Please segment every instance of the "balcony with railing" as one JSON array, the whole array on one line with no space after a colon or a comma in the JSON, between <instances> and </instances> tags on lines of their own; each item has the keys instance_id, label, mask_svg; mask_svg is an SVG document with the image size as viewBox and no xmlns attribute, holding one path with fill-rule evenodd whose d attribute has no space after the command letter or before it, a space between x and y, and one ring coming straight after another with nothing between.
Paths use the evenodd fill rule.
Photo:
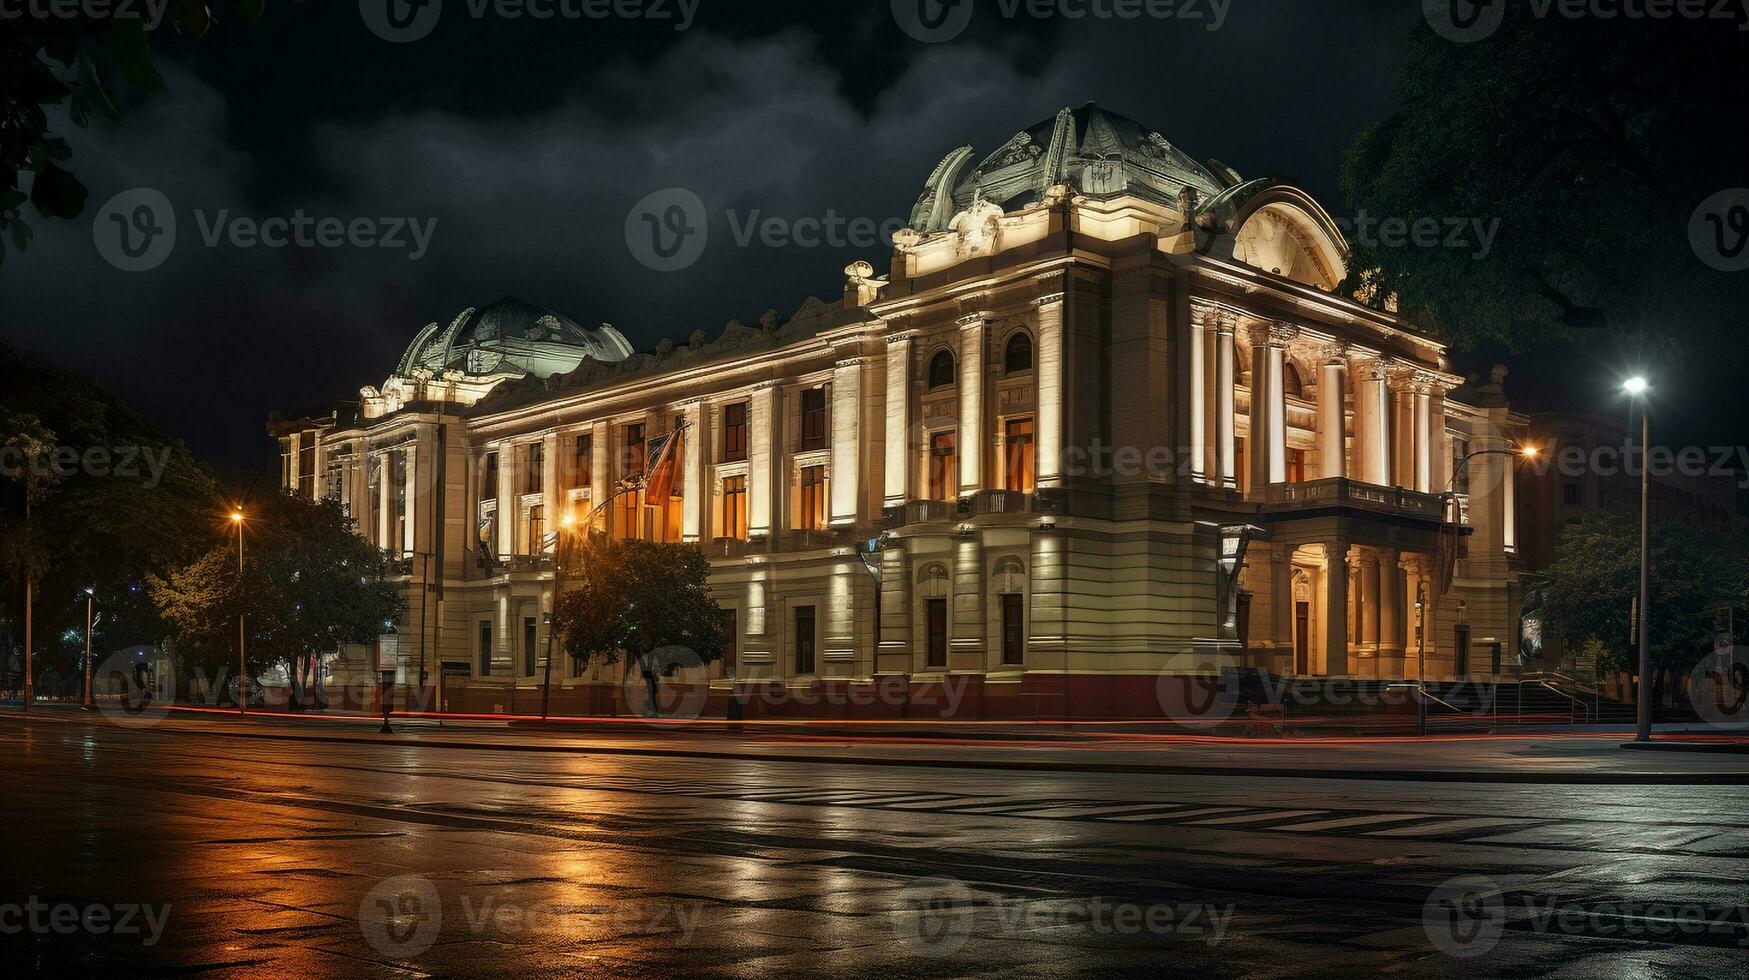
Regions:
<instances>
[{"instance_id":1,"label":"balcony with railing","mask_svg":"<svg viewBox=\"0 0 1749 980\"><path fill-rule=\"evenodd\" d=\"M1341 478L1331 478L1300 483L1276 484L1266 487L1264 498L1264 513L1291 516L1329 510L1352 511L1362 514L1405 518L1437 524L1445 521L1447 506L1443 495L1382 486Z\"/></svg>"}]
</instances>

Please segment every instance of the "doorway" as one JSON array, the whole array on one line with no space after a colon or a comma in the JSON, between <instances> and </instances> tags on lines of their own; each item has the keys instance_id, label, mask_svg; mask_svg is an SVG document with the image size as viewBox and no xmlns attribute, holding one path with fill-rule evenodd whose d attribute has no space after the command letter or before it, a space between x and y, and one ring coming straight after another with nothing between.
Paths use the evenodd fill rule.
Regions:
<instances>
[{"instance_id":1,"label":"doorway","mask_svg":"<svg viewBox=\"0 0 1749 980\"><path fill-rule=\"evenodd\" d=\"M1311 673L1310 664L1310 602L1301 600L1295 602L1295 622L1294 631L1295 665L1296 673L1303 676Z\"/></svg>"}]
</instances>

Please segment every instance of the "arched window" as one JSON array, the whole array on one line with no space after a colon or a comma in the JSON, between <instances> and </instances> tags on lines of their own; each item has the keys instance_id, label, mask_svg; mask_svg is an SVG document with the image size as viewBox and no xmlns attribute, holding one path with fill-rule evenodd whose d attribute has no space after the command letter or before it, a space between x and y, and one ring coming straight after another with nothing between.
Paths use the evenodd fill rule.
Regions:
<instances>
[{"instance_id":1,"label":"arched window","mask_svg":"<svg viewBox=\"0 0 1749 980\"><path fill-rule=\"evenodd\" d=\"M1004 370L1007 375L1030 370L1033 366L1033 346L1030 336L1023 331L1015 333L1007 343L1004 358Z\"/></svg>"},{"instance_id":2,"label":"arched window","mask_svg":"<svg viewBox=\"0 0 1749 980\"><path fill-rule=\"evenodd\" d=\"M930 362L927 385L930 390L955 384L956 379L955 359L948 350L941 350L936 353Z\"/></svg>"},{"instance_id":3,"label":"arched window","mask_svg":"<svg viewBox=\"0 0 1749 980\"><path fill-rule=\"evenodd\" d=\"M1291 363L1284 363L1282 384L1284 397L1303 398L1303 381L1297 368Z\"/></svg>"}]
</instances>

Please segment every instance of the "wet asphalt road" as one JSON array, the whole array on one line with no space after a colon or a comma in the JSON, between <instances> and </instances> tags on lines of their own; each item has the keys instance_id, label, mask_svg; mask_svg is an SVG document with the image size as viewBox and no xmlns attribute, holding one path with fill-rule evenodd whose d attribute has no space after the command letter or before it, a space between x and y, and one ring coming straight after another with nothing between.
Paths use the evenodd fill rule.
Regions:
<instances>
[{"instance_id":1,"label":"wet asphalt road","mask_svg":"<svg viewBox=\"0 0 1749 980\"><path fill-rule=\"evenodd\" d=\"M230 976L776 976L1371 975L1742 976L1749 967L1749 787L1488 784L1006 771L371 746L8 720L0 726L6 789L0 871L0 968L58 973Z\"/></svg>"}]
</instances>

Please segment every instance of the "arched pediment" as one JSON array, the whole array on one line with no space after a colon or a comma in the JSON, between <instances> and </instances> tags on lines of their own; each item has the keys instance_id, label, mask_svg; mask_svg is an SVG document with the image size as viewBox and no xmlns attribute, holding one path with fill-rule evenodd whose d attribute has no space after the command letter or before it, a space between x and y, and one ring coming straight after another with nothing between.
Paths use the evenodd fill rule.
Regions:
<instances>
[{"instance_id":1,"label":"arched pediment","mask_svg":"<svg viewBox=\"0 0 1749 980\"><path fill-rule=\"evenodd\" d=\"M1232 218L1232 256L1236 261L1327 291L1334 289L1347 274L1348 247L1333 220L1308 194L1289 186L1276 184L1247 201Z\"/></svg>"}]
</instances>

